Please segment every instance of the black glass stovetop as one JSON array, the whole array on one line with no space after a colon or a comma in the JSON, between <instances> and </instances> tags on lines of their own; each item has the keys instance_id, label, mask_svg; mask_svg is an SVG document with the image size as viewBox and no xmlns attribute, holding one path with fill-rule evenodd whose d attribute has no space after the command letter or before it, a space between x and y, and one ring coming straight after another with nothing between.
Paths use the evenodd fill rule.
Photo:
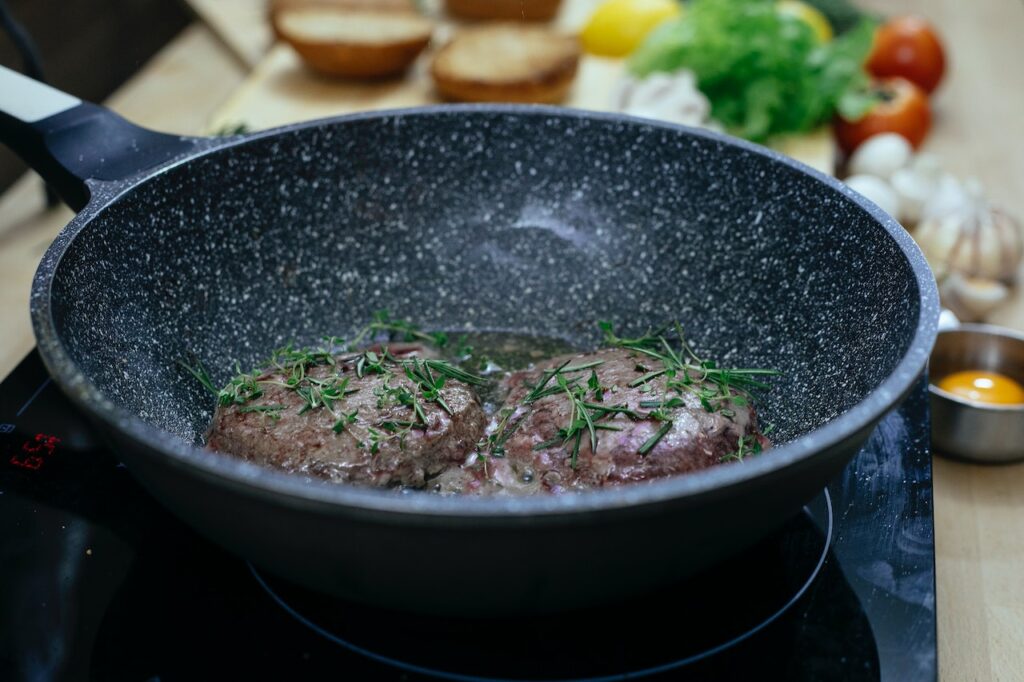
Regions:
<instances>
[{"instance_id":1,"label":"black glass stovetop","mask_svg":"<svg viewBox=\"0 0 1024 682\"><path fill-rule=\"evenodd\" d=\"M926 382L922 378L902 407L888 415L846 471L779 532L724 564L644 598L570 614L506 620L453 620L378 610L313 594L273 577L207 542L152 501L50 382L34 351L0 387L0 680L163 680L247 679L418 680L438 677L459 680L720 680L933 680L937 679L932 491Z\"/></svg>"}]
</instances>

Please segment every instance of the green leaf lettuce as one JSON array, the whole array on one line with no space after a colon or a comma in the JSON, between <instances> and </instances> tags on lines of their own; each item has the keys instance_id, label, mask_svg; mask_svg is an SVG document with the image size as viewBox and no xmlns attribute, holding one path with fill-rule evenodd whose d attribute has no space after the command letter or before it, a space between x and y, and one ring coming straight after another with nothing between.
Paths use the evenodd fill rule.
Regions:
<instances>
[{"instance_id":1,"label":"green leaf lettuce","mask_svg":"<svg viewBox=\"0 0 1024 682\"><path fill-rule=\"evenodd\" d=\"M872 100L866 95L869 79L862 67L872 46L874 23L865 20L831 41L820 45L812 29L799 19L777 12L770 0L692 0L682 17L660 25L629 59L629 70L637 76L688 69L695 73L699 87L712 103L712 116L735 135L760 142L776 134L807 131L827 121L838 110L846 117L857 118L870 107Z\"/></svg>"}]
</instances>

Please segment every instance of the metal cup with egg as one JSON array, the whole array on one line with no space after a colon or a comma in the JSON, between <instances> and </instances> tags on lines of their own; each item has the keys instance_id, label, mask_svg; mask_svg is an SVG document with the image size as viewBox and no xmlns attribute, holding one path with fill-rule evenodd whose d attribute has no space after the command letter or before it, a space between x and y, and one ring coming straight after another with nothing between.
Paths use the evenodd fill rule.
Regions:
<instances>
[{"instance_id":1,"label":"metal cup with egg","mask_svg":"<svg viewBox=\"0 0 1024 682\"><path fill-rule=\"evenodd\" d=\"M940 332L931 355L930 373L931 377L932 438L937 452L956 458L989 463L1007 463L1024 459L1024 335L1004 328L990 325L967 324Z\"/></svg>"}]
</instances>

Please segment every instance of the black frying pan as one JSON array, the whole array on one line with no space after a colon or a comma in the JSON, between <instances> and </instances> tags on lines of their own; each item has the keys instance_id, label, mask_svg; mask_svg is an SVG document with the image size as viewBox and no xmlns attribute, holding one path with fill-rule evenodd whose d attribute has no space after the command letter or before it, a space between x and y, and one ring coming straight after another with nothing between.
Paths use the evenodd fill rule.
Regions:
<instances>
[{"instance_id":1,"label":"black frying pan","mask_svg":"<svg viewBox=\"0 0 1024 682\"><path fill-rule=\"evenodd\" d=\"M628 596L707 566L777 527L841 471L880 418L902 398L924 367L936 333L938 299L932 275L911 238L894 220L838 182L766 149L708 132L614 115L521 106L438 107L350 116L225 139L182 139L142 130L111 114L0 69L0 136L47 178L79 213L47 251L34 281L31 308L39 350L56 382L97 423L138 479L169 508L217 542L297 583L365 602L436 612L487 613L556 609ZM700 350L724 363L784 370L761 414L776 426L777 448L741 463L653 483L575 494L517 499L444 498L313 482L205 451L200 443L213 403L174 361L193 352L224 381L236 359L248 366L282 343L350 333L381 307L435 329L511 330L560 337L586 348L599 343L595 320L610 319L628 333L679 318Z\"/></svg>"}]
</instances>

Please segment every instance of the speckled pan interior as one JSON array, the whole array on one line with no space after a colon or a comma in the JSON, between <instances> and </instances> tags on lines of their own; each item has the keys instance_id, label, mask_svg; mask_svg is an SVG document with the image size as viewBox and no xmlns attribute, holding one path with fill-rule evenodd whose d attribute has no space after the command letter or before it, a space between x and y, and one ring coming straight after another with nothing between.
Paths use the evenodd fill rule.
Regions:
<instances>
[{"instance_id":1,"label":"speckled pan interior","mask_svg":"<svg viewBox=\"0 0 1024 682\"><path fill-rule=\"evenodd\" d=\"M598 344L597 320L608 319L630 332L678 318L699 350L724 365L774 367L784 371L762 411L780 442L795 440L862 402L905 358L917 334L931 344L921 316L934 314L932 291L923 292L906 249L862 201L779 157L705 133L625 119L550 110L477 108L373 116L246 139L162 172L119 198L83 226L53 268L49 303L55 334L70 361L110 403L190 443L199 443L211 415L212 400L175 360L197 356L218 381L226 379L236 361L246 368L286 341L311 342L325 334L348 335L380 307L432 329L510 330L562 337L584 348Z\"/></svg>"}]
</instances>

